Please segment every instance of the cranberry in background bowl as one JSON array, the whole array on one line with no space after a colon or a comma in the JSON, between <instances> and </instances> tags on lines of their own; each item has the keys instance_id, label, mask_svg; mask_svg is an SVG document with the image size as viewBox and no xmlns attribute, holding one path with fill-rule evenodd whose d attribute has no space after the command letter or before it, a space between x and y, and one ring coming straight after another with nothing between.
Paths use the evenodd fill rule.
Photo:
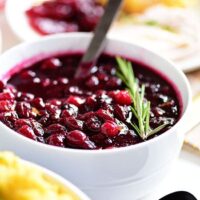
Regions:
<instances>
[{"instance_id":1,"label":"cranberry in background bowl","mask_svg":"<svg viewBox=\"0 0 200 200\"><path fill-rule=\"evenodd\" d=\"M55 171L74 183L78 186L94 199L114 199L118 200L125 199L136 199L146 195L153 191L165 175L169 170L174 160L178 156L183 142L186 119L191 99L188 83L183 73L174 67L173 64L148 50L138 46L110 39L107 39L106 44L105 53L113 55L117 55L137 61L151 67L153 70L158 71L171 81L178 92L180 102L182 105L182 112L179 120L173 127L157 137L145 142L131 146L113 149L97 150L82 150L56 147L33 141L17 133L6 126L2 122L0 125L0 150L10 150L14 151L24 159L30 160L49 168ZM91 38L91 34L83 34L78 33L72 34L51 36L38 41L20 45L3 54L0 58L0 72L1 80L7 74L17 69L12 67L23 64L28 66L47 57L56 55L64 52L71 53L84 52Z\"/></svg>"},{"instance_id":2,"label":"cranberry in background bowl","mask_svg":"<svg viewBox=\"0 0 200 200\"><path fill-rule=\"evenodd\" d=\"M32 0L20 0L20 4L14 0L6 0L5 12L7 20L14 33L18 36L20 40L25 41L29 41L35 39L39 39L41 36L66 32L88 32L93 31L95 27L99 21L104 11L104 7L95 0ZM20 28L18 25L16 22L20 22Z\"/></svg>"}]
</instances>

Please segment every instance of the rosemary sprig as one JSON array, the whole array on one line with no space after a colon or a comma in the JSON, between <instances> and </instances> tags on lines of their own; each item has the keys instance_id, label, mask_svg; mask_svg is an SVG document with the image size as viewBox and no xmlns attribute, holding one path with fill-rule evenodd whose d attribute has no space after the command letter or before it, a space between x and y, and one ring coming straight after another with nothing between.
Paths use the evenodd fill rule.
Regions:
<instances>
[{"instance_id":1,"label":"rosemary sprig","mask_svg":"<svg viewBox=\"0 0 200 200\"><path fill-rule=\"evenodd\" d=\"M131 123L131 124L137 133L141 138L141 139L145 140L150 136L155 134L164 128L166 125L165 123L161 125L154 129L151 129L150 124L150 114L151 108L150 101L146 100L144 96L145 96L145 88L144 84L140 86L137 78L135 77L131 63L126 61L119 57L116 58L118 65L118 69L116 73L116 74L123 82L126 86L126 88L130 95L132 99L133 104L131 109L133 114L136 118L137 119L137 123Z\"/></svg>"}]
</instances>

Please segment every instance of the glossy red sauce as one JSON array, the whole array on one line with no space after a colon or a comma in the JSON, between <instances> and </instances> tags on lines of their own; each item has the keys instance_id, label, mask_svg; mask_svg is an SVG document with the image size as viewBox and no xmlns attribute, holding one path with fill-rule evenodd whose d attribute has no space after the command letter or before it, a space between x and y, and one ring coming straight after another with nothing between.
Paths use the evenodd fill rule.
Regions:
<instances>
[{"instance_id":1,"label":"glossy red sauce","mask_svg":"<svg viewBox=\"0 0 200 200\"><path fill-rule=\"evenodd\" d=\"M48 144L67 148L88 149L102 149L122 147L132 145L143 142L130 124L130 122L138 123L134 118L130 108L131 104L131 99L122 82L116 75L116 62L114 56L102 55L98 61L97 65L93 67L89 76L84 79L75 80L74 75L82 54L65 54L67 55L56 56L44 59L33 64L11 75L6 85L1 82L0 87L0 120L18 133L36 141ZM150 126L154 128L166 122L168 125L160 132L156 136L161 134L174 125L179 119L181 112L181 105L176 91L171 83L154 71L140 63L132 62L133 68L136 76L141 84L145 84L146 90L145 98L151 102L151 113Z\"/></svg>"}]
</instances>

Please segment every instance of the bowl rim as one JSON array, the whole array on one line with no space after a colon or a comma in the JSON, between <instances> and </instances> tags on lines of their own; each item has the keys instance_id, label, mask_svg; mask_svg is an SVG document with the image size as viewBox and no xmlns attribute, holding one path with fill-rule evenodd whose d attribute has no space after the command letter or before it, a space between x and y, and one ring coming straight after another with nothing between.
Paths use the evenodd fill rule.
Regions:
<instances>
[{"instance_id":1,"label":"bowl rim","mask_svg":"<svg viewBox=\"0 0 200 200\"><path fill-rule=\"evenodd\" d=\"M90 155L97 154L104 154L112 154L120 152L124 152L142 148L148 145L154 144L155 143L159 140L166 137L177 129L185 119L190 110L192 98L192 94L189 83L185 75L179 68L175 67L175 64L171 61L160 55L144 47L134 44L114 39L108 36L106 39L106 42L115 42L119 44L123 44L131 46L134 46L154 55L155 56L164 60L175 69L177 74L181 77L182 82L185 84L187 91L186 90L187 101L185 106L185 110L181 114L180 118L174 126L157 137L151 139L143 142L128 146L124 147L109 149L102 149L104 150L99 149L93 150L83 149L79 149L63 148L46 144L41 143L36 141L34 141L19 134L15 134L17 132L11 129L1 122L0 123L0 128L3 127L8 131L13 133L13 137L17 137L22 139L34 146L40 148L47 148L50 150L54 150L65 153L66 152L76 154L92 154ZM92 37L93 33L60 33L62 34L58 34L46 36L42 38L22 43L8 50L2 54L0 56L0 61L2 57L7 55L5 54L9 54L9 52L18 50L20 48L24 48L28 46L47 41L51 42L52 40L70 38L82 38L89 39ZM171 79L169 76L165 76L174 83L174 85L177 86ZM181 100L183 96L181 92L179 90Z\"/></svg>"}]
</instances>

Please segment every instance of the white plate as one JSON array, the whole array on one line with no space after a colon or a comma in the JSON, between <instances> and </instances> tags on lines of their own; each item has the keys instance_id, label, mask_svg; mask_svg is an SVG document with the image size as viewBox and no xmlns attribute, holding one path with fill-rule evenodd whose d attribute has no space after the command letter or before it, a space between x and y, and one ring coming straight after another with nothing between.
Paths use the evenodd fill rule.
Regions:
<instances>
[{"instance_id":1,"label":"white plate","mask_svg":"<svg viewBox=\"0 0 200 200\"><path fill-rule=\"evenodd\" d=\"M18 0L7 0L6 5L6 14L7 20L10 26L16 35L23 41L25 41L37 39L41 37L41 35L34 31L29 24L27 18L24 12L38 1L39 3L39 0L20 0L20 4Z\"/></svg>"},{"instance_id":2,"label":"white plate","mask_svg":"<svg viewBox=\"0 0 200 200\"><path fill-rule=\"evenodd\" d=\"M145 198L145 200L157 200L162 197L170 193L177 191L187 191L191 193L198 199L200 199L200 192L199 188L200 182L200 161L199 156L196 156L185 151L182 151L180 156L179 158L174 165L174 166L171 172L166 178L160 185L155 193L155 194L150 197Z\"/></svg>"},{"instance_id":3,"label":"white plate","mask_svg":"<svg viewBox=\"0 0 200 200\"><path fill-rule=\"evenodd\" d=\"M200 43L190 47L186 49L178 49L174 48L171 44L164 42L160 39L156 38L157 37L155 36L160 34L155 32L157 31L155 30L151 30L152 31L149 35L150 37L155 33L154 37L158 41L152 40L153 41L143 38L145 34L150 30L145 27L143 28L145 33L142 35L139 33L141 32L140 28L132 26L126 30L121 28L115 28L113 31L112 29L109 35L113 38L127 42L135 43L149 49L149 50L153 51L158 54L159 54L167 59L171 60L176 66L185 72L193 71L194 70L199 68L200 66ZM160 32L161 34L164 32ZM175 39L177 38L172 38Z\"/></svg>"},{"instance_id":4,"label":"white plate","mask_svg":"<svg viewBox=\"0 0 200 200\"><path fill-rule=\"evenodd\" d=\"M34 40L39 38L42 37L42 36L33 30L29 24L27 19L25 15L25 11L37 2L43 1L41 0L20 0L20 2L15 0L7 0L6 9L6 13L7 19L11 27L14 32L21 40L25 41L30 40ZM172 60L179 68L186 72L191 71L200 67L200 45L196 45L196 47L192 48L185 52L183 51L180 52L175 50L176 51L172 52L169 51L171 55L175 54L175 55L183 58L179 59ZM126 36L127 32L123 37L123 32L122 30L122 34L112 34L113 37L130 42L132 42ZM199 48L198 50L195 48ZM170 56L170 58L172 57L174 56Z\"/></svg>"}]
</instances>

